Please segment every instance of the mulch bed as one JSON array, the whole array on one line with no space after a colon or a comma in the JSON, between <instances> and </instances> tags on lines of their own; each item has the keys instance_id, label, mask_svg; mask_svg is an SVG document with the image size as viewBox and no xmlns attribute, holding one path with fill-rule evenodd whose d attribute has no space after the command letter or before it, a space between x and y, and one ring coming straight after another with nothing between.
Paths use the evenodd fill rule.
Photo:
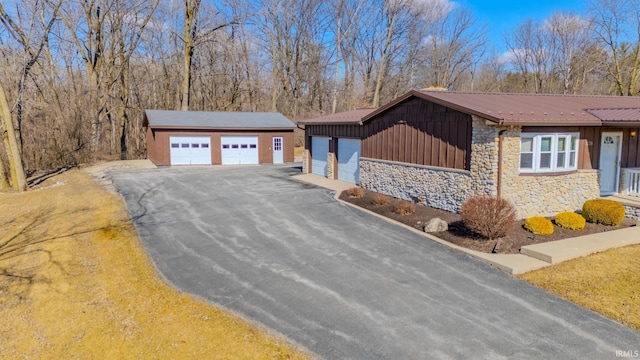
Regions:
<instances>
[{"instance_id":1,"label":"mulch bed","mask_svg":"<svg viewBox=\"0 0 640 360\"><path fill-rule=\"evenodd\" d=\"M417 229L423 230L425 223L436 217L448 222L449 227L447 231L432 233L434 236L462 247L491 254L497 242L484 239L465 227L459 214L419 205L414 213L409 215L400 215L393 212L395 199L391 198L389 203L385 205L376 205L372 203L372 197L377 193L368 191L360 198L349 197L345 191L340 195L340 199ZM510 254L518 254L521 246L558 240L595 233L609 231L636 225L636 220L625 218L622 223L616 227L587 223L585 229L579 231L564 229L554 225L554 233L549 236L535 235L523 228L524 221L522 219L514 228L507 232L506 236L500 239L500 245L497 253Z\"/></svg>"}]
</instances>

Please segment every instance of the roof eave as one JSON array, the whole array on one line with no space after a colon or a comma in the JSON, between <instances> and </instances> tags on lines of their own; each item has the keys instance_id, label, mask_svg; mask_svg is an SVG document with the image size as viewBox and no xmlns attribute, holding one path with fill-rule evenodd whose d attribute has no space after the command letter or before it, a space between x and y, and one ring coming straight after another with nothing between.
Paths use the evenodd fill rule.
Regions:
<instances>
[{"instance_id":1,"label":"roof eave","mask_svg":"<svg viewBox=\"0 0 640 360\"><path fill-rule=\"evenodd\" d=\"M306 122L302 121L298 123L300 124L307 125L357 125L361 124L361 120L357 120L355 121L333 121L313 122Z\"/></svg>"},{"instance_id":2,"label":"roof eave","mask_svg":"<svg viewBox=\"0 0 640 360\"><path fill-rule=\"evenodd\" d=\"M152 124L148 126L153 129L181 130L292 130L296 129L296 126L288 127L222 127L200 126L195 126L173 125L154 125Z\"/></svg>"},{"instance_id":3,"label":"roof eave","mask_svg":"<svg viewBox=\"0 0 640 360\"><path fill-rule=\"evenodd\" d=\"M640 121L602 121L602 126L609 126L628 127L640 127Z\"/></svg>"}]
</instances>

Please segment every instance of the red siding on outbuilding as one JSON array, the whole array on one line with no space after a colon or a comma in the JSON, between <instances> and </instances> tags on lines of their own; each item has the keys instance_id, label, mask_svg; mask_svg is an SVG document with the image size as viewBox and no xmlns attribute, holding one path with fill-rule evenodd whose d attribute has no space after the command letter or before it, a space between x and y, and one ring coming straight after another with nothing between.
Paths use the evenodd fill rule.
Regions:
<instances>
[{"instance_id":1,"label":"red siding on outbuilding","mask_svg":"<svg viewBox=\"0 0 640 360\"><path fill-rule=\"evenodd\" d=\"M169 141L170 136L210 136L211 140L211 160L213 165L221 164L221 136L258 136L258 141L259 163L273 163L272 141L273 137L283 137L283 159L285 163L294 161L294 142L293 129L288 131L284 130L232 130L176 129L167 129L163 128L157 129L147 128L147 157L158 166L167 166L171 164Z\"/></svg>"}]
</instances>

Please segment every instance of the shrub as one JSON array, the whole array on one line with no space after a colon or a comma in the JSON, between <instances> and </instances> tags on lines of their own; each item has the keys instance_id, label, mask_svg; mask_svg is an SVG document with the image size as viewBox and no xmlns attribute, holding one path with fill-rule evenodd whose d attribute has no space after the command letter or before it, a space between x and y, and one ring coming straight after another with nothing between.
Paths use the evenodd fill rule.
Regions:
<instances>
[{"instance_id":1,"label":"shrub","mask_svg":"<svg viewBox=\"0 0 640 360\"><path fill-rule=\"evenodd\" d=\"M356 198L360 198L364 196L365 195L365 191L363 188L359 187L353 187L346 190L349 197Z\"/></svg>"},{"instance_id":2,"label":"shrub","mask_svg":"<svg viewBox=\"0 0 640 360\"><path fill-rule=\"evenodd\" d=\"M581 215L574 212L562 212L555 215L555 224L563 228L573 230L581 230L585 228L586 222L585 218Z\"/></svg>"},{"instance_id":3,"label":"shrub","mask_svg":"<svg viewBox=\"0 0 640 360\"><path fill-rule=\"evenodd\" d=\"M388 204L390 200L388 196L383 194L377 193L371 197L371 200L372 204L377 205L384 205Z\"/></svg>"},{"instance_id":4,"label":"shrub","mask_svg":"<svg viewBox=\"0 0 640 360\"><path fill-rule=\"evenodd\" d=\"M395 203L394 207L393 212L402 215L408 215L412 214L416 211L417 207L415 203L405 200L399 200Z\"/></svg>"},{"instance_id":5,"label":"shrub","mask_svg":"<svg viewBox=\"0 0 640 360\"><path fill-rule=\"evenodd\" d=\"M541 216L536 216L525 219L524 226L525 229L537 235L542 235L547 236L553 234L554 228L552 222L548 219Z\"/></svg>"},{"instance_id":6,"label":"shrub","mask_svg":"<svg viewBox=\"0 0 640 360\"><path fill-rule=\"evenodd\" d=\"M616 201L607 199L593 199L585 202L582 209L582 215L588 222L612 226L616 226L620 224L624 218L625 214L625 209L623 205Z\"/></svg>"},{"instance_id":7,"label":"shrub","mask_svg":"<svg viewBox=\"0 0 640 360\"><path fill-rule=\"evenodd\" d=\"M464 202L461 207L461 214L462 220L466 227L480 235L491 240L505 236L507 231L516 226L515 210L512 204L508 201L502 198L489 196L480 196L478 197L473 197Z\"/></svg>"}]
</instances>

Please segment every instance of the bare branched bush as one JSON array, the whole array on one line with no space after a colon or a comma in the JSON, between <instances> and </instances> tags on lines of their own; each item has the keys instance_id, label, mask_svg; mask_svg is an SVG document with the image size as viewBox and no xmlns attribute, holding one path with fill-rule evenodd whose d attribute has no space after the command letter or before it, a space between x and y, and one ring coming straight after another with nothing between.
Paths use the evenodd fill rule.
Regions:
<instances>
[{"instance_id":1,"label":"bare branched bush","mask_svg":"<svg viewBox=\"0 0 640 360\"><path fill-rule=\"evenodd\" d=\"M489 196L472 197L463 203L461 209L461 214L462 220L466 227L482 236L491 240L505 236L508 231L516 225L516 212L514 207L509 201L502 198Z\"/></svg>"}]
</instances>

